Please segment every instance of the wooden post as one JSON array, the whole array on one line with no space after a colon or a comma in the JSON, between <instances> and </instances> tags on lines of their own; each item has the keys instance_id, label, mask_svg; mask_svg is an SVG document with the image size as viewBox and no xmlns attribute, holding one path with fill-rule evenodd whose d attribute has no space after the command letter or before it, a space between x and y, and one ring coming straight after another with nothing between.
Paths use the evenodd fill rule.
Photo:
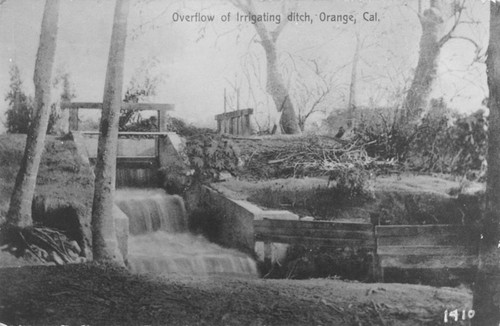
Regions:
<instances>
[{"instance_id":1,"label":"wooden post","mask_svg":"<svg viewBox=\"0 0 500 326\"><path fill-rule=\"evenodd\" d=\"M221 133L221 128L222 130L221 125L222 123L220 119L218 119L217 122L217 133Z\"/></svg>"},{"instance_id":2,"label":"wooden post","mask_svg":"<svg viewBox=\"0 0 500 326\"><path fill-rule=\"evenodd\" d=\"M78 129L78 113L79 109L77 108L70 108L69 111L69 130L72 131L77 131Z\"/></svg>"},{"instance_id":3,"label":"wooden post","mask_svg":"<svg viewBox=\"0 0 500 326\"><path fill-rule=\"evenodd\" d=\"M272 262L272 251L271 242L267 241L265 241L264 244L264 262L265 266L271 266Z\"/></svg>"},{"instance_id":4,"label":"wooden post","mask_svg":"<svg viewBox=\"0 0 500 326\"><path fill-rule=\"evenodd\" d=\"M164 132L168 131L168 116L166 111L160 110L159 109L158 116L159 116L158 127L160 132Z\"/></svg>"},{"instance_id":5,"label":"wooden post","mask_svg":"<svg viewBox=\"0 0 500 326\"><path fill-rule=\"evenodd\" d=\"M244 136L247 136L251 134L250 114L245 114L244 119Z\"/></svg>"}]
</instances>

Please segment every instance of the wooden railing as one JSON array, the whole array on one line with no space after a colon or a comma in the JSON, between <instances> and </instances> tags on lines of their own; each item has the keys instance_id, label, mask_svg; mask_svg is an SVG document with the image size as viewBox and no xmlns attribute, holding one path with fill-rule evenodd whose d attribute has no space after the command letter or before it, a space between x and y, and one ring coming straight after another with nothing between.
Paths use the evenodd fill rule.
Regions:
<instances>
[{"instance_id":1,"label":"wooden railing","mask_svg":"<svg viewBox=\"0 0 500 326\"><path fill-rule=\"evenodd\" d=\"M165 104L143 103L127 103L123 102L121 106L121 110L148 110L157 111L158 116L159 128L159 132L168 131L167 124L168 121L167 116L167 112L173 111L175 106L172 104ZM102 103L94 102L64 102L60 105L62 109L69 109L69 127L70 131L75 131L79 130L79 123L78 114L80 109L102 109Z\"/></svg>"},{"instance_id":2,"label":"wooden railing","mask_svg":"<svg viewBox=\"0 0 500 326\"><path fill-rule=\"evenodd\" d=\"M436 269L445 268L468 269L475 268L477 264L479 237L477 232L471 231L470 227L458 225L416 225L378 226L374 227L370 224L348 223L341 223L322 221L277 220L266 219L254 221L254 240L264 242L264 258L268 263L271 258L271 242L317 247L344 248L348 247L353 249L362 248L369 249L373 254L373 276L382 281L384 277L384 268L415 269Z\"/></svg>"},{"instance_id":3,"label":"wooden railing","mask_svg":"<svg viewBox=\"0 0 500 326\"><path fill-rule=\"evenodd\" d=\"M215 116L215 120L217 120L217 133L223 133L241 136L247 136L251 134L251 122L250 118L253 113L253 109L243 109L229 112L221 114Z\"/></svg>"},{"instance_id":4,"label":"wooden railing","mask_svg":"<svg viewBox=\"0 0 500 326\"><path fill-rule=\"evenodd\" d=\"M171 144L167 141L168 129L167 112L173 110L174 106L170 104L128 103L122 103L121 110L148 110L157 111L158 131L146 132L119 132L118 136L120 140L118 144L118 148L122 147L132 151L132 154L117 154L116 181L116 187L144 186L151 187L159 186L159 175L158 170L169 165L168 148ZM102 109L102 103L88 102L67 102L62 104L62 109L69 109L69 130L73 132L77 132L83 136L81 142L85 144L89 155L90 162L93 163L97 152L97 137L100 131L79 131L79 119L78 114L80 109ZM125 139L136 136L141 136L155 139L150 147L144 145L144 140L140 143L132 139Z\"/></svg>"}]
</instances>

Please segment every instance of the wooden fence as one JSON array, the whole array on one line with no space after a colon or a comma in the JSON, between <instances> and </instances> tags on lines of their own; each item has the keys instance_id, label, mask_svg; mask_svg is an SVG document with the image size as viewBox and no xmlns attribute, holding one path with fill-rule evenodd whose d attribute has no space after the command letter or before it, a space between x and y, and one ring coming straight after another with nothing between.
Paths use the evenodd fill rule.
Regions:
<instances>
[{"instance_id":1,"label":"wooden fence","mask_svg":"<svg viewBox=\"0 0 500 326\"><path fill-rule=\"evenodd\" d=\"M384 268L417 269L434 269L447 268L468 269L477 267L478 247L480 238L478 232L472 231L470 227L458 225L425 225L415 226L400 225L396 226L377 226L375 230L375 236L377 240L377 254L379 261L379 274L383 280L383 274Z\"/></svg>"},{"instance_id":2,"label":"wooden fence","mask_svg":"<svg viewBox=\"0 0 500 326\"><path fill-rule=\"evenodd\" d=\"M350 248L356 249L361 248L369 249L373 254L373 263L372 270L374 277L383 281L384 268L392 267L403 269L427 269L450 268L466 269L475 268L477 261L479 238L478 233L471 231L470 227L458 225L420 225L378 226L374 228L371 224L343 223L318 221L275 220L266 219L254 221L254 234L255 240L264 242L264 259L270 262L272 242L304 245L313 247Z\"/></svg>"},{"instance_id":3,"label":"wooden fence","mask_svg":"<svg viewBox=\"0 0 500 326\"><path fill-rule=\"evenodd\" d=\"M229 112L221 114L215 116L215 120L217 120L217 133L225 133L233 135L243 136L247 136L251 134L251 122L250 118L253 113L253 109L243 109Z\"/></svg>"}]
</instances>

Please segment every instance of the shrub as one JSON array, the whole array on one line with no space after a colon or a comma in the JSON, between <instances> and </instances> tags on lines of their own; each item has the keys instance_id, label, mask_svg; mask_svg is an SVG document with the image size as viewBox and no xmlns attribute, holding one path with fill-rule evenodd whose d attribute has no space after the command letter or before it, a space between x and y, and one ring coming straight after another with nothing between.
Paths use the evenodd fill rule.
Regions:
<instances>
[{"instance_id":1,"label":"shrub","mask_svg":"<svg viewBox=\"0 0 500 326\"><path fill-rule=\"evenodd\" d=\"M359 142L365 144L365 148L369 156L384 160L392 160L402 163L411 170L425 172L451 173L461 175L467 174L469 170L480 170L484 164L487 150L487 120L483 111L479 110L469 115L459 115L447 107L443 99L432 99L430 103L431 109L418 122L412 125L401 125L394 114L375 113L362 121L356 131L356 137Z\"/></svg>"},{"instance_id":2,"label":"shrub","mask_svg":"<svg viewBox=\"0 0 500 326\"><path fill-rule=\"evenodd\" d=\"M6 95L5 99L8 103L9 107L5 113L7 118L5 124L8 133L16 133L27 134L29 129L30 123L33 118L34 106L35 104L31 96L26 95L22 87L22 82L19 68L15 65L12 65L10 69L10 89ZM55 105L51 105L47 133L50 133L53 127L59 118Z\"/></svg>"},{"instance_id":3,"label":"shrub","mask_svg":"<svg viewBox=\"0 0 500 326\"><path fill-rule=\"evenodd\" d=\"M230 140L226 139L219 135L213 134L199 134L189 138L186 145L186 151L191 165L194 170L194 178L198 181L213 181L219 178L220 172L225 171L233 173L236 171L238 164L238 152L236 148Z\"/></svg>"}]
</instances>

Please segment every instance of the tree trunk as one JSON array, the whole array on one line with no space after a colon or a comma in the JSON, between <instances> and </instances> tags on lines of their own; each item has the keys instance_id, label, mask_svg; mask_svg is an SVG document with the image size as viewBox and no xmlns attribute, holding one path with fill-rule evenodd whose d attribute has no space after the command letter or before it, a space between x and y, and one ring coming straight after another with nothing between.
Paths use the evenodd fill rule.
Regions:
<instances>
[{"instance_id":1,"label":"tree trunk","mask_svg":"<svg viewBox=\"0 0 500 326\"><path fill-rule=\"evenodd\" d=\"M273 32L269 32L265 25L261 21L257 21L254 26L261 40L261 44L266 54L267 72L267 78L266 89L268 93L272 98L275 104L277 111L281 112L280 123L283 133L288 134L299 134L301 131L295 109L278 68L276 45L277 40L286 22L282 22ZM245 1L234 1L233 4L240 9L244 10L248 14L255 15L256 11L252 0Z\"/></svg>"},{"instance_id":2,"label":"tree trunk","mask_svg":"<svg viewBox=\"0 0 500 326\"><path fill-rule=\"evenodd\" d=\"M352 68L351 73L351 80L349 90L348 110L347 115L347 125L350 129L353 125L354 116L354 112L356 108L356 94L357 72L357 68L359 60L361 48L361 42L360 38L359 33L356 33L356 45L355 52L353 58Z\"/></svg>"},{"instance_id":3,"label":"tree trunk","mask_svg":"<svg viewBox=\"0 0 500 326\"><path fill-rule=\"evenodd\" d=\"M422 28L422 33L420 41L420 48L419 57L413 80L406 96L403 106L404 111L401 120L404 123L412 122L419 116L420 112L426 108L427 104L437 72L438 59L442 45L440 41L439 34L441 28L443 24L443 19L435 1L431 1L431 7L420 16L420 20Z\"/></svg>"},{"instance_id":4,"label":"tree trunk","mask_svg":"<svg viewBox=\"0 0 500 326\"><path fill-rule=\"evenodd\" d=\"M473 306L476 313L472 321L472 325L491 326L498 326L500 322L500 250L499 246L500 236L500 2L490 2L490 37L487 60L487 72L489 91L489 107L490 111L489 120L488 140L486 204L482 226L479 260L479 265L473 293Z\"/></svg>"},{"instance_id":5,"label":"tree trunk","mask_svg":"<svg viewBox=\"0 0 500 326\"><path fill-rule=\"evenodd\" d=\"M121 258L118 248L114 225L113 211L116 173L116 164L118 133L118 125L122 95L123 75L127 27L127 21L129 9L129 0L117 0L115 9L113 26L104 92L97 159L95 171L96 175L92 215L93 254L95 260L120 262Z\"/></svg>"},{"instance_id":6,"label":"tree trunk","mask_svg":"<svg viewBox=\"0 0 500 326\"><path fill-rule=\"evenodd\" d=\"M278 64L276 46L275 42L269 37L261 35L262 45L266 53L267 73L267 77L266 90L271 96L275 104L277 111L281 112L280 123L282 129L285 134L295 134L300 133L300 130L296 114L295 109L278 68Z\"/></svg>"},{"instance_id":7,"label":"tree trunk","mask_svg":"<svg viewBox=\"0 0 500 326\"><path fill-rule=\"evenodd\" d=\"M51 90L51 80L55 53L58 28L59 4L59 0L47 0L45 4L41 28L39 45L37 55L34 74L35 96L35 112L28 131L24 155L22 159L20 169L17 175L15 186L11 197L9 209L7 216L8 223L18 227L26 227L32 225L32 218L31 214L33 197L36 184L36 180L40 162L43 151L50 112Z\"/></svg>"}]
</instances>

